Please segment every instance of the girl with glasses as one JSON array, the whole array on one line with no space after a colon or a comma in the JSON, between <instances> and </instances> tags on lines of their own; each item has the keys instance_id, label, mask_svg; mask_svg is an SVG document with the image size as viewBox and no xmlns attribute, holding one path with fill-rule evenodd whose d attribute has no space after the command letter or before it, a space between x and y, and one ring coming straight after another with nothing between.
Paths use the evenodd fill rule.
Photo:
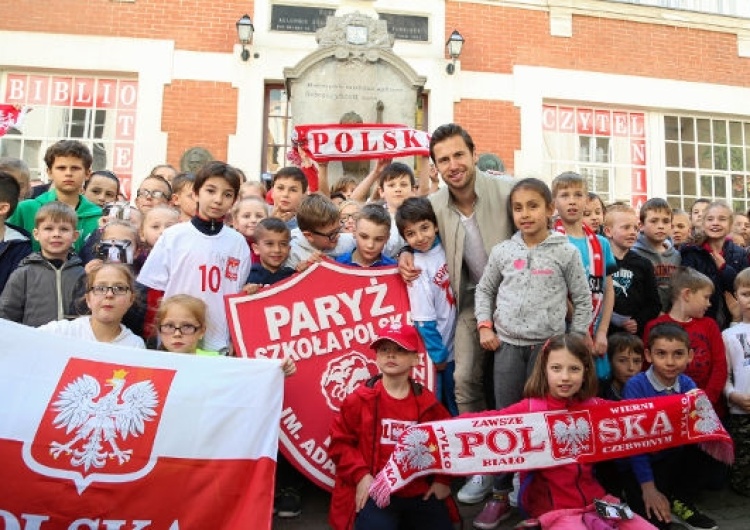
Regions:
<instances>
[{"instance_id":1,"label":"girl with glasses","mask_svg":"<svg viewBox=\"0 0 750 530\"><path fill-rule=\"evenodd\" d=\"M122 323L123 316L135 301L134 276L129 266L119 263L104 263L95 266L87 273L85 301L92 314L71 320L54 321L39 328L61 335L131 347L145 348L144 342Z\"/></svg>"},{"instance_id":2,"label":"girl with glasses","mask_svg":"<svg viewBox=\"0 0 750 530\"><path fill-rule=\"evenodd\" d=\"M205 334L207 306L203 301L190 295L179 294L163 299L156 314L156 325L161 349L169 352L191 354L202 356L219 356L219 352L203 349L199 347L201 340ZM296 372L296 366L291 357L283 360L281 367L286 377Z\"/></svg>"}]
</instances>

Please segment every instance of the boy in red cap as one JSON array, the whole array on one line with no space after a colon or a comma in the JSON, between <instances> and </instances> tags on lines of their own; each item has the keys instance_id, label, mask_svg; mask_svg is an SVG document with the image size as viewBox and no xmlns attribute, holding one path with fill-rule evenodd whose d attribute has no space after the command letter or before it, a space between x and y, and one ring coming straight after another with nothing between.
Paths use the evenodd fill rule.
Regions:
<instances>
[{"instance_id":1,"label":"boy in red cap","mask_svg":"<svg viewBox=\"0 0 750 530\"><path fill-rule=\"evenodd\" d=\"M360 386L346 398L332 424L329 454L336 465L336 481L332 495L328 520L334 530L396 530L400 528L439 530L452 530L451 516L445 501L450 495L450 477L444 476L427 477L414 481L394 495L388 508L378 508L369 495L369 489L375 475L382 469L389 458L401 433L408 427L414 424L450 418L449 413L437 400L432 392L410 378L411 370L419 363L417 330L412 326L392 323L380 329L370 347L377 353L376 362L381 373Z\"/></svg>"}]
</instances>

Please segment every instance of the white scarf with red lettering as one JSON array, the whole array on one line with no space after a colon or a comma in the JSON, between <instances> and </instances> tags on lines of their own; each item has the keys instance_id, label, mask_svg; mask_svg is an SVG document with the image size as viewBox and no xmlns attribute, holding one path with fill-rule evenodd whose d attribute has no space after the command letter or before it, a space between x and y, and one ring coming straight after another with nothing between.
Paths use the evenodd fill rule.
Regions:
<instances>
[{"instance_id":1,"label":"white scarf with red lettering","mask_svg":"<svg viewBox=\"0 0 750 530\"><path fill-rule=\"evenodd\" d=\"M658 451L681 445L698 443L705 452L725 463L733 463L734 451L732 440L723 427L704 392L699 390L657 398L615 402L603 401L573 410L553 410L511 415L492 415L453 419L416 425L405 430L385 467L378 474L370 489L370 495L380 507L388 506L391 494L418 477L434 474L455 475L492 474L550 467L573 463L589 463ZM539 410L533 403L539 400L531 399L529 410Z\"/></svg>"},{"instance_id":2,"label":"white scarf with red lettering","mask_svg":"<svg viewBox=\"0 0 750 530\"><path fill-rule=\"evenodd\" d=\"M361 160L402 157L419 155L428 156L430 136L427 132L410 128L404 125L394 124L308 124L295 126L292 141L295 146L301 147L308 156L317 162L323 162L341 160Z\"/></svg>"}]
</instances>

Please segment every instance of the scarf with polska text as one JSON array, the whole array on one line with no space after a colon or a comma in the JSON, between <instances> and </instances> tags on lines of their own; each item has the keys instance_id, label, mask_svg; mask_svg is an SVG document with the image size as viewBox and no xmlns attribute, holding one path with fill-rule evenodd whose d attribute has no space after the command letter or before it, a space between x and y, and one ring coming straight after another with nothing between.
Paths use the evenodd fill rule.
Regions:
<instances>
[{"instance_id":1,"label":"scarf with polska text","mask_svg":"<svg viewBox=\"0 0 750 530\"><path fill-rule=\"evenodd\" d=\"M358 123L354 124L311 124L295 126L292 139L294 145L302 148L309 157L318 162L379 159L412 156L429 156L430 135L426 131L416 130L400 124L372 124Z\"/></svg>"},{"instance_id":2,"label":"scarf with polska text","mask_svg":"<svg viewBox=\"0 0 750 530\"><path fill-rule=\"evenodd\" d=\"M589 289L593 285L592 278L599 278L598 283L601 287L596 290L592 290L592 303L593 309L592 316L592 320L589 331L593 338L596 330L596 323L603 306L605 283L606 279L604 257L601 243L593 230L584 223L581 224L587 241L589 259L585 264L589 282ZM565 228L561 220L557 219L554 225L554 230L564 235L567 235Z\"/></svg>"},{"instance_id":3,"label":"scarf with polska text","mask_svg":"<svg viewBox=\"0 0 750 530\"><path fill-rule=\"evenodd\" d=\"M446 420L415 425L403 432L389 460L372 483L369 494L380 508L390 503L390 495L418 477L434 474L453 475L495 474L551 467L574 463L590 463L658 451L682 445L698 443L703 450L716 459L728 464L734 461L734 445L704 392L697 389L688 393L645 399L615 402L603 401L576 409L549 410L509 415L487 415ZM534 399L529 399L530 410L540 410L533 406Z\"/></svg>"}]
</instances>

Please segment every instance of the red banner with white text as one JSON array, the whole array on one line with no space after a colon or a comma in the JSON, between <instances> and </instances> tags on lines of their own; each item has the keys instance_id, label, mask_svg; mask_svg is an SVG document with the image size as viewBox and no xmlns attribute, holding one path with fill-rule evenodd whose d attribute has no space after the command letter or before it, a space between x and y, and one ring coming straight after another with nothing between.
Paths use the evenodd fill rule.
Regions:
<instances>
[{"instance_id":1,"label":"red banner with white text","mask_svg":"<svg viewBox=\"0 0 750 530\"><path fill-rule=\"evenodd\" d=\"M302 148L309 157L318 162L391 158L411 156L428 156L430 136L427 132L410 128L404 125L394 124L310 124L296 126L292 138L294 144Z\"/></svg>"},{"instance_id":2,"label":"red banner with white text","mask_svg":"<svg viewBox=\"0 0 750 530\"><path fill-rule=\"evenodd\" d=\"M32 530L94 529L203 530L210 528L236 530L271 528L278 423L283 391L283 376L277 361L248 362L240 359L200 357L119 347L57 336L0 319L0 466L0 528Z\"/></svg>"},{"instance_id":3,"label":"red banner with white text","mask_svg":"<svg viewBox=\"0 0 750 530\"><path fill-rule=\"evenodd\" d=\"M291 357L296 362L297 372L286 384L279 436L281 451L298 469L319 486L329 490L333 488L335 467L327 454L330 424L341 403L359 385L378 373L374 353L368 348L379 326L389 322L410 322L409 301L405 285L395 267L377 268L349 267L325 260L312 266L304 272L252 295L227 297L229 321L236 352L242 357L276 359ZM434 386L434 367L422 347L420 351L420 363L411 375L432 390Z\"/></svg>"}]
</instances>

